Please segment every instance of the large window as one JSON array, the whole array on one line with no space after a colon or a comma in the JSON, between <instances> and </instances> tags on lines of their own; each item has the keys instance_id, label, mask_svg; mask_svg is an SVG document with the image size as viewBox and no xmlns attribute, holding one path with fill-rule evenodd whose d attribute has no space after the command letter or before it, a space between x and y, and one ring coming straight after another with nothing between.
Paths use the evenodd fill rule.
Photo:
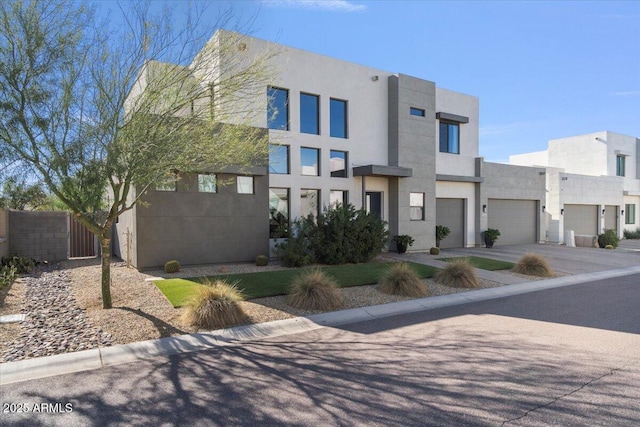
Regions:
<instances>
[{"instance_id":1,"label":"large window","mask_svg":"<svg viewBox=\"0 0 640 427\"><path fill-rule=\"evenodd\" d=\"M288 237L289 227L289 188L269 188L269 195L270 219L270 238L279 238Z\"/></svg>"},{"instance_id":2,"label":"large window","mask_svg":"<svg viewBox=\"0 0 640 427\"><path fill-rule=\"evenodd\" d=\"M410 220L414 221L415 220L424 220L424 193L410 193Z\"/></svg>"},{"instance_id":3,"label":"large window","mask_svg":"<svg viewBox=\"0 0 640 427\"><path fill-rule=\"evenodd\" d=\"M319 176L319 172L320 170L319 166L320 150L313 148L301 147L301 174L304 175L315 176Z\"/></svg>"},{"instance_id":4,"label":"large window","mask_svg":"<svg viewBox=\"0 0 640 427\"><path fill-rule=\"evenodd\" d=\"M214 193L218 192L217 191L217 180L215 174L198 174L198 192Z\"/></svg>"},{"instance_id":5,"label":"large window","mask_svg":"<svg viewBox=\"0 0 640 427\"><path fill-rule=\"evenodd\" d=\"M625 175L625 156L619 155L616 158L616 175L624 177Z\"/></svg>"},{"instance_id":6,"label":"large window","mask_svg":"<svg viewBox=\"0 0 640 427\"><path fill-rule=\"evenodd\" d=\"M334 150L330 150L330 163L331 177L340 177L347 178L347 171L348 157L347 152Z\"/></svg>"},{"instance_id":7,"label":"large window","mask_svg":"<svg viewBox=\"0 0 640 427\"><path fill-rule=\"evenodd\" d=\"M626 204L625 207L625 224L635 224L635 209L636 205L634 204Z\"/></svg>"},{"instance_id":8,"label":"large window","mask_svg":"<svg viewBox=\"0 0 640 427\"><path fill-rule=\"evenodd\" d=\"M300 132L303 133L320 135L319 116L319 96L304 93L300 93Z\"/></svg>"},{"instance_id":9,"label":"large window","mask_svg":"<svg viewBox=\"0 0 640 427\"><path fill-rule=\"evenodd\" d=\"M330 193L330 205L333 206L341 205L346 206L348 203L348 191L340 190L331 190Z\"/></svg>"},{"instance_id":10,"label":"large window","mask_svg":"<svg viewBox=\"0 0 640 427\"><path fill-rule=\"evenodd\" d=\"M455 123L443 122L441 121L439 125L439 151L445 153L460 154L459 139L459 124Z\"/></svg>"},{"instance_id":11,"label":"large window","mask_svg":"<svg viewBox=\"0 0 640 427\"><path fill-rule=\"evenodd\" d=\"M267 125L269 129L285 130L289 130L289 91L286 89L272 87L268 87L267 94L268 98L267 117Z\"/></svg>"},{"instance_id":12,"label":"large window","mask_svg":"<svg viewBox=\"0 0 640 427\"><path fill-rule=\"evenodd\" d=\"M269 172L272 174L289 174L289 164L290 166L289 157L289 146L285 145L278 145L270 144L269 149Z\"/></svg>"},{"instance_id":13,"label":"large window","mask_svg":"<svg viewBox=\"0 0 640 427\"><path fill-rule=\"evenodd\" d=\"M347 138L348 136L348 116L347 101L335 99L331 98L330 101L330 137Z\"/></svg>"},{"instance_id":14,"label":"large window","mask_svg":"<svg viewBox=\"0 0 640 427\"><path fill-rule=\"evenodd\" d=\"M237 179L237 194L254 194L254 176L237 176L236 181Z\"/></svg>"},{"instance_id":15,"label":"large window","mask_svg":"<svg viewBox=\"0 0 640 427\"><path fill-rule=\"evenodd\" d=\"M319 201L320 199L320 190L314 189L301 189L301 197L300 201L301 205L300 211L301 217L306 217L310 215L317 217L319 213L320 205Z\"/></svg>"}]
</instances>

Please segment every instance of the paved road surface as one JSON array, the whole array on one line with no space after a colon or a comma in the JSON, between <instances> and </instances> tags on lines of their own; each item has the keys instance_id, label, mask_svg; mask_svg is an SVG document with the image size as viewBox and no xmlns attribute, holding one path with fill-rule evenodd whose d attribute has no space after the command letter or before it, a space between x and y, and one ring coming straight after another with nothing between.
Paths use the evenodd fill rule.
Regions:
<instances>
[{"instance_id":1,"label":"paved road surface","mask_svg":"<svg viewBox=\"0 0 640 427\"><path fill-rule=\"evenodd\" d=\"M145 425L286 425L519 426L637 426L640 422L640 276L636 275L453 307L293 335L74 374L7 385L1 391L0 425L58 425L62 426ZM57 411L53 413L8 414L3 411L21 408Z\"/></svg>"}]
</instances>

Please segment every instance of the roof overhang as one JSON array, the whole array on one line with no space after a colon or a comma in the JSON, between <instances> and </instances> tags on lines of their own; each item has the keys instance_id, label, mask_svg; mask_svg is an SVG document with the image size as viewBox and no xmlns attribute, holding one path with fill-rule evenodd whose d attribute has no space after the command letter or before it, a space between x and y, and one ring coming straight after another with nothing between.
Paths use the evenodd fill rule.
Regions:
<instances>
[{"instance_id":1,"label":"roof overhang","mask_svg":"<svg viewBox=\"0 0 640 427\"><path fill-rule=\"evenodd\" d=\"M482 177L478 177L464 176L452 175L436 174L436 181L462 182L478 183L482 183L485 179Z\"/></svg>"},{"instance_id":2,"label":"roof overhang","mask_svg":"<svg viewBox=\"0 0 640 427\"><path fill-rule=\"evenodd\" d=\"M412 169L410 168L396 166L378 165L371 164L355 167L353 169L353 176L366 176L389 177L412 177Z\"/></svg>"}]
</instances>

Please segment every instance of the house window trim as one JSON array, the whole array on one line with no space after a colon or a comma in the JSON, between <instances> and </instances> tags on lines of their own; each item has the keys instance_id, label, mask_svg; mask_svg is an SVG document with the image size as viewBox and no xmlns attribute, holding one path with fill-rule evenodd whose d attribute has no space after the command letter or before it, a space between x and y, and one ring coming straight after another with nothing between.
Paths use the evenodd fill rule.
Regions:
<instances>
[{"instance_id":1,"label":"house window trim","mask_svg":"<svg viewBox=\"0 0 640 427\"><path fill-rule=\"evenodd\" d=\"M626 204L625 207L625 224L628 225L632 225L636 223L636 218L635 220L636 215L635 212L636 208L636 204Z\"/></svg>"},{"instance_id":2,"label":"house window trim","mask_svg":"<svg viewBox=\"0 0 640 427\"><path fill-rule=\"evenodd\" d=\"M331 189L329 193L330 206L334 206L333 207L341 205L341 206L345 206L349 204L349 191L347 190L335 189ZM331 202L331 193L335 193L333 192L341 192L342 194L342 201L338 202Z\"/></svg>"},{"instance_id":3,"label":"house window trim","mask_svg":"<svg viewBox=\"0 0 640 427\"><path fill-rule=\"evenodd\" d=\"M345 139L349 139L349 102L348 100L332 97L330 97L329 107L330 125L329 133L330 137L334 138ZM344 103L344 136L338 136L333 134L332 129L331 110L331 106L333 101Z\"/></svg>"},{"instance_id":4,"label":"house window trim","mask_svg":"<svg viewBox=\"0 0 640 427\"><path fill-rule=\"evenodd\" d=\"M271 149L276 147L281 148L279 147L284 147L286 150L286 171L285 173L279 172L273 172L271 169L271 162L269 165L269 174L280 175L289 175L291 172L291 162L290 158L291 150L290 146L285 144L270 144L269 147L270 151L269 154L271 154Z\"/></svg>"},{"instance_id":5,"label":"house window trim","mask_svg":"<svg viewBox=\"0 0 640 427\"><path fill-rule=\"evenodd\" d=\"M410 202L409 205L410 209L409 213L409 217L410 221L425 221L425 193L423 192L410 192L409 195ZM420 206L411 204L412 203L411 196L415 194L420 195L422 199L421 204ZM411 212L413 208L420 208L421 210L421 217L419 218L412 218Z\"/></svg>"},{"instance_id":6,"label":"house window trim","mask_svg":"<svg viewBox=\"0 0 640 427\"><path fill-rule=\"evenodd\" d=\"M424 117L426 116L425 109L420 108L416 107L410 107L410 115L416 117Z\"/></svg>"},{"instance_id":7,"label":"house window trim","mask_svg":"<svg viewBox=\"0 0 640 427\"><path fill-rule=\"evenodd\" d=\"M626 156L622 155L617 155L616 158L616 176L623 177L627 176L626 175Z\"/></svg>"},{"instance_id":8,"label":"house window trim","mask_svg":"<svg viewBox=\"0 0 640 427\"><path fill-rule=\"evenodd\" d=\"M459 155L461 150L460 151L461 146L460 139L460 122L451 121L447 120L440 120L438 125L439 133L439 138L438 142L439 146L439 153L452 154ZM457 126L457 151L452 151L451 146L449 139L449 126ZM443 124L447 126L447 146L446 151L442 151L442 141L441 143L443 137L441 128Z\"/></svg>"},{"instance_id":9,"label":"house window trim","mask_svg":"<svg viewBox=\"0 0 640 427\"><path fill-rule=\"evenodd\" d=\"M236 177L236 190L237 194L242 195L254 195L255 193L255 180L254 176L239 175L237 176ZM251 180L251 192L247 192L241 191L241 186L240 184L241 178L250 178Z\"/></svg>"},{"instance_id":10,"label":"house window trim","mask_svg":"<svg viewBox=\"0 0 640 427\"><path fill-rule=\"evenodd\" d=\"M269 239L278 239L287 237L291 226L291 189L287 187L269 187L269 207L270 211L269 218L270 223L269 234ZM286 224L284 224L284 229L281 235L273 237L271 227L272 229L272 223L273 217L271 213L271 192L274 190L286 190L286 208L287 212L286 219Z\"/></svg>"},{"instance_id":11,"label":"house window trim","mask_svg":"<svg viewBox=\"0 0 640 427\"><path fill-rule=\"evenodd\" d=\"M300 216L304 218L308 215L303 215L302 210L302 204L303 194L305 194L305 192L312 191L316 192L316 203L315 212L313 212L313 217L316 218L318 217L321 211L321 190L316 188L301 188L300 191Z\"/></svg>"},{"instance_id":12,"label":"house window trim","mask_svg":"<svg viewBox=\"0 0 640 427\"><path fill-rule=\"evenodd\" d=\"M268 86L267 91L267 128L272 130L289 131L291 126L290 113L290 107L291 103L290 98L290 91L289 89L276 86ZM285 111L286 113L286 124L285 128L271 127L271 120L275 119L280 113L280 112L271 118L269 109L270 111L271 102L270 98L272 98L269 93L271 90L282 91L286 93Z\"/></svg>"},{"instance_id":13,"label":"house window trim","mask_svg":"<svg viewBox=\"0 0 640 427\"><path fill-rule=\"evenodd\" d=\"M197 174L198 182L198 193L209 194L217 194L218 192L218 179L217 174L213 173L199 173ZM200 178L202 176L213 177L213 182L214 180L213 186L214 190L212 191L206 191L201 189L201 185Z\"/></svg>"},{"instance_id":14,"label":"house window trim","mask_svg":"<svg viewBox=\"0 0 640 427\"><path fill-rule=\"evenodd\" d=\"M344 176L334 176L333 174L334 172L338 172L339 170L334 171L334 170L330 170L330 177L335 178L348 178L349 176L348 165L348 161L349 155L348 151L331 149L329 153L329 161L330 161L329 165L330 169L331 169L331 165L332 153L336 152L339 153L343 153L344 155Z\"/></svg>"},{"instance_id":15,"label":"house window trim","mask_svg":"<svg viewBox=\"0 0 640 427\"><path fill-rule=\"evenodd\" d=\"M321 150L318 148L314 147L310 147L302 146L304 147L300 147L300 175L303 176L321 176ZM303 169L304 165L302 159L303 154L303 150L315 150L317 154L316 158L317 162L316 170L316 174L304 174Z\"/></svg>"},{"instance_id":16,"label":"house window trim","mask_svg":"<svg viewBox=\"0 0 640 427\"><path fill-rule=\"evenodd\" d=\"M310 93L306 92L300 92L300 133L312 135L321 135L320 106L320 95ZM315 108L316 106L315 122L316 120L316 132L309 132L303 131L302 98L303 96L314 97L316 101Z\"/></svg>"}]
</instances>

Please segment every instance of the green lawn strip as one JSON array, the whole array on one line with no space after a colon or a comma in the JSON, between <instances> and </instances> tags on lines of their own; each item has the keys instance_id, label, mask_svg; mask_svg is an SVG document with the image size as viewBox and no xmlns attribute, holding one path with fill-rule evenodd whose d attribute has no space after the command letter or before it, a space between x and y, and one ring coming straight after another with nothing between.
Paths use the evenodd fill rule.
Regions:
<instances>
[{"instance_id":1,"label":"green lawn strip","mask_svg":"<svg viewBox=\"0 0 640 427\"><path fill-rule=\"evenodd\" d=\"M289 290L289 286L295 276L312 267L286 270L258 272L252 273L221 275L191 279L195 281L214 280L219 279L231 283L235 283L248 299L287 294ZM380 278L392 263L373 262L361 264L350 264L319 267L327 274L334 278L338 283L338 287L348 287L366 285L378 283ZM437 269L433 267L415 263L409 263L421 278L433 277Z\"/></svg>"},{"instance_id":2,"label":"green lawn strip","mask_svg":"<svg viewBox=\"0 0 640 427\"><path fill-rule=\"evenodd\" d=\"M197 288L202 286L204 286L196 282L189 280L177 278L172 279L167 279L154 281L155 284L166 297L172 305L176 308L183 306L194 293Z\"/></svg>"},{"instance_id":3,"label":"green lawn strip","mask_svg":"<svg viewBox=\"0 0 640 427\"><path fill-rule=\"evenodd\" d=\"M472 266L478 268L491 271L512 269L515 264L510 262L479 257L470 256L470 257L443 258L438 259L446 262L450 262L457 259L467 259Z\"/></svg>"}]
</instances>

